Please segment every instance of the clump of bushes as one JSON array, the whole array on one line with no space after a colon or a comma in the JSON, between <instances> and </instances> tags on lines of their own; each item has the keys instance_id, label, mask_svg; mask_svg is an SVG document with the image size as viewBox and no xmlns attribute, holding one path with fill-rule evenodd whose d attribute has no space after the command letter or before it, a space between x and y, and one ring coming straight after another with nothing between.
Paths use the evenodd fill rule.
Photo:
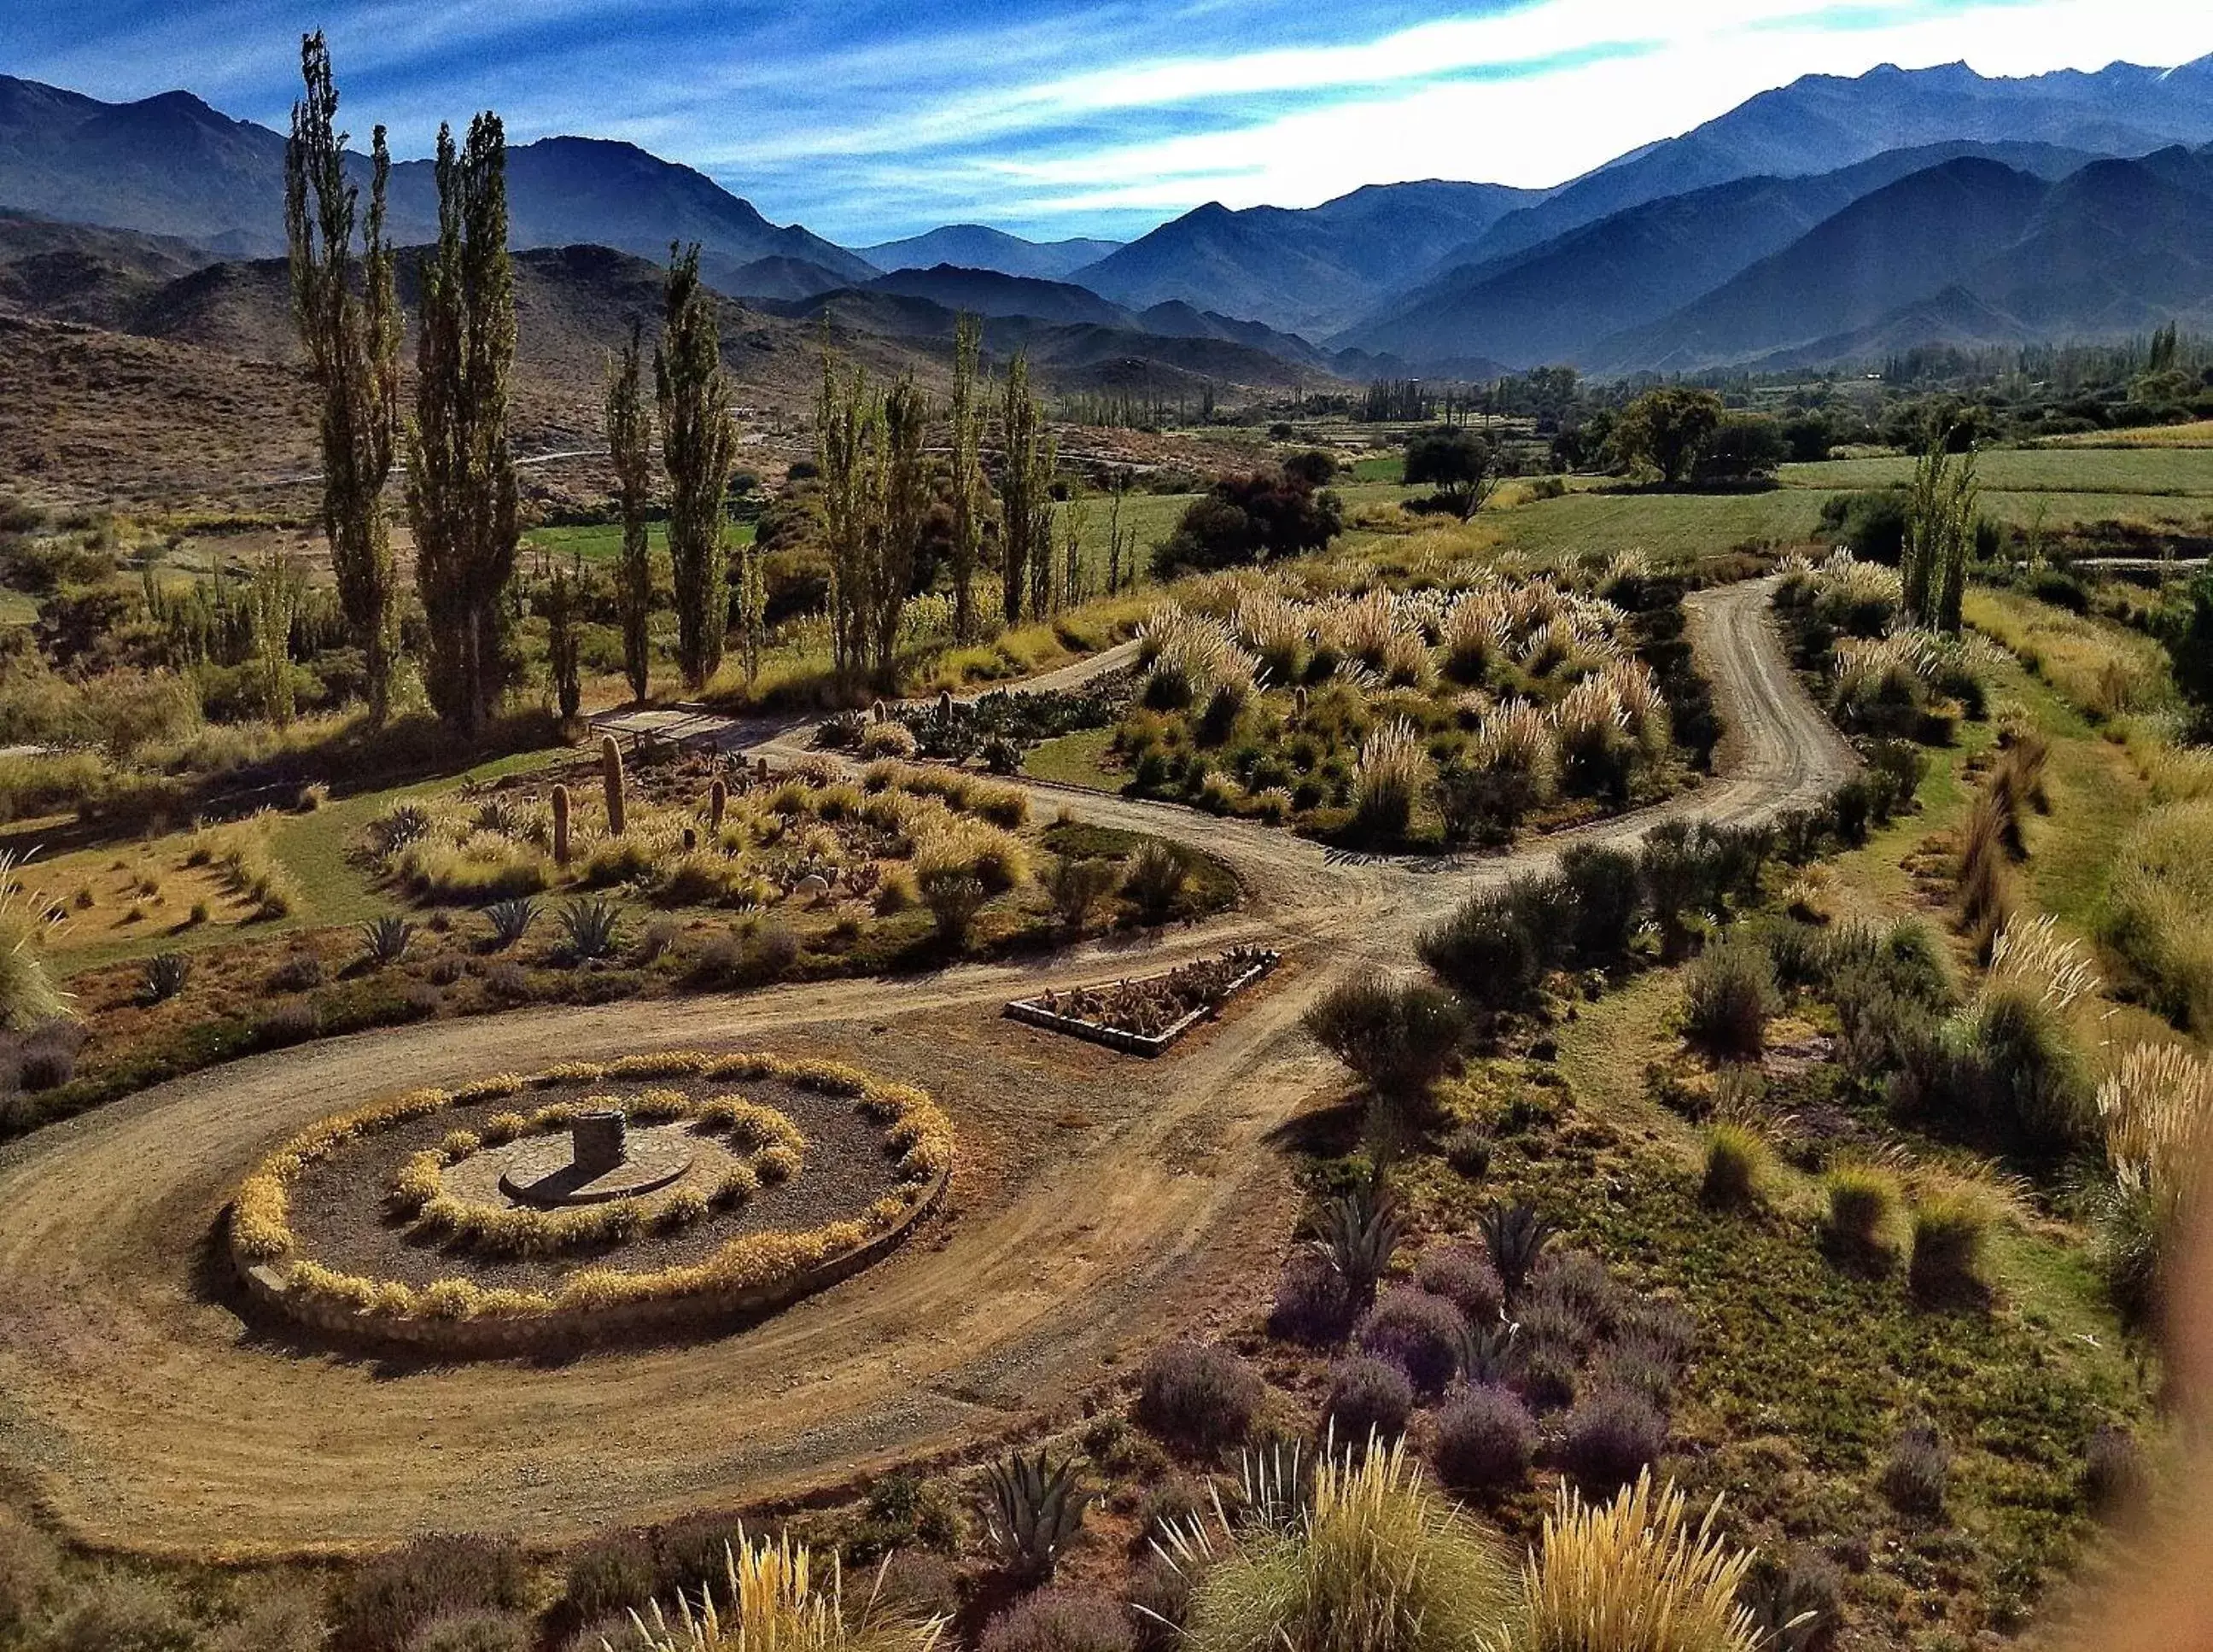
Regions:
<instances>
[{"instance_id":1,"label":"clump of bushes","mask_svg":"<svg viewBox=\"0 0 2213 1652\"><path fill-rule=\"evenodd\" d=\"M1340 1362L1335 1369L1323 1411L1326 1436L1345 1447L1363 1450L1371 1439L1387 1445L1405 1435L1414 1405L1414 1390L1407 1376L1398 1366L1374 1357L1357 1357Z\"/></svg>"},{"instance_id":2,"label":"clump of bushes","mask_svg":"<svg viewBox=\"0 0 2213 1652\"><path fill-rule=\"evenodd\" d=\"M1821 1178L1826 1208L1820 1225L1820 1238L1825 1249L1839 1260L1864 1266L1887 1264L1894 1251L1901 1198L1896 1179L1887 1172L1865 1165L1844 1164L1833 1167Z\"/></svg>"},{"instance_id":3,"label":"clump of bushes","mask_svg":"<svg viewBox=\"0 0 2213 1652\"><path fill-rule=\"evenodd\" d=\"M1312 1250L1302 1250L1289 1259L1280 1278L1268 1323L1271 1336L1320 1348L1333 1344L1346 1337L1359 1311L1353 1292L1344 1274L1325 1257Z\"/></svg>"},{"instance_id":4,"label":"clump of bushes","mask_svg":"<svg viewBox=\"0 0 2213 1652\"><path fill-rule=\"evenodd\" d=\"M1141 1376L1137 1412L1140 1420L1152 1431L1201 1449L1211 1450L1241 1442L1248 1434L1264 1389L1259 1379L1242 1360L1226 1349L1178 1341L1156 1349L1147 1360Z\"/></svg>"},{"instance_id":5,"label":"clump of bushes","mask_svg":"<svg viewBox=\"0 0 2213 1652\"><path fill-rule=\"evenodd\" d=\"M1432 1418L1429 1457L1439 1478L1447 1484L1463 1490L1493 1490L1519 1484L1529 1469L1537 1445L1537 1428L1526 1406L1508 1390L1485 1383L1457 1387Z\"/></svg>"},{"instance_id":6,"label":"clump of bushes","mask_svg":"<svg viewBox=\"0 0 2213 1652\"><path fill-rule=\"evenodd\" d=\"M1765 1050L1765 1024L1778 1007L1772 962L1766 949L1750 938L1734 938L1708 950L1690 967L1685 981L1684 1028L1692 1040L1718 1057L1737 1060L1755 1059Z\"/></svg>"},{"instance_id":7,"label":"clump of bushes","mask_svg":"<svg viewBox=\"0 0 2213 1652\"><path fill-rule=\"evenodd\" d=\"M1127 1609L1117 1601L1099 1594L1056 1587L1033 1594L998 1615L986 1625L979 1643L981 1652L1133 1652L1137 1633Z\"/></svg>"},{"instance_id":8,"label":"clump of bushes","mask_svg":"<svg viewBox=\"0 0 2213 1652\"><path fill-rule=\"evenodd\" d=\"M1710 1208L1743 1210L1759 1204L1773 1173L1773 1155L1765 1138L1748 1126L1724 1120L1708 1128L1701 1198Z\"/></svg>"},{"instance_id":9,"label":"clump of bushes","mask_svg":"<svg viewBox=\"0 0 2213 1652\"><path fill-rule=\"evenodd\" d=\"M1665 1417L1649 1397L1625 1388L1602 1388L1579 1402L1569 1415L1560 1445L1561 1464L1586 1488L1611 1491L1652 1467L1665 1447L1667 1431Z\"/></svg>"},{"instance_id":10,"label":"clump of bushes","mask_svg":"<svg viewBox=\"0 0 2213 1652\"><path fill-rule=\"evenodd\" d=\"M1966 1191L1947 1191L1930 1195L1916 1205L1912 1217L1909 1281L1917 1297L1929 1303L1957 1302L1978 1298L1986 1289L1983 1275L1983 1253L1990 1217L1982 1201Z\"/></svg>"},{"instance_id":11,"label":"clump of bushes","mask_svg":"<svg viewBox=\"0 0 2213 1652\"><path fill-rule=\"evenodd\" d=\"M1415 1282L1418 1288L1454 1305L1471 1326L1484 1326L1498 1321L1504 1304L1504 1287L1487 1256L1469 1246L1435 1245L1424 1249L1416 1263Z\"/></svg>"},{"instance_id":12,"label":"clump of bushes","mask_svg":"<svg viewBox=\"0 0 2213 1652\"><path fill-rule=\"evenodd\" d=\"M1429 1395L1441 1392L1457 1370L1460 1342L1467 1324L1450 1303L1417 1290L1399 1289L1385 1293L1362 1323L1358 1336L1359 1345L1370 1356L1390 1362L1404 1372L1417 1391Z\"/></svg>"},{"instance_id":13,"label":"clump of bushes","mask_svg":"<svg viewBox=\"0 0 2213 1652\"><path fill-rule=\"evenodd\" d=\"M1941 1516L1945 1508L1950 1470L1950 1452L1933 1423L1916 1421L1902 1429L1882 1470L1879 1484L1883 1494L1900 1512L1930 1520Z\"/></svg>"}]
</instances>

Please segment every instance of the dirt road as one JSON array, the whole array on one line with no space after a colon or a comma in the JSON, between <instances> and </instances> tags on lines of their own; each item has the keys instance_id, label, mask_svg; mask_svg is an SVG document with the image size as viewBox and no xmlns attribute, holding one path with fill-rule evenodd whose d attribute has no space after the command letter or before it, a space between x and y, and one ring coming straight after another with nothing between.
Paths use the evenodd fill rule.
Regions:
<instances>
[{"instance_id":1,"label":"dirt road","mask_svg":"<svg viewBox=\"0 0 2213 1652\"><path fill-rule=\"evenodd\" d=\"M1367 962L1404 967L1418 930L1470 890L1550 859L1558 843L1463 865L1350 860L1283 832L1163 806L1039 787L1040 801L1084 820L1173 836L1231 862L1251 893L1242 911L1148 942L1099 944L1033 964L961 967L915 980L844 982L724 997L529 1011L365 1034L255 1058L145 1092L0 1150L0 1457L29 1478L58 1521L89 1543L148 1551L259 1555L387 1543L422 1529L510 1529L536 1542L838 1484L891 1463L953 1452L1067 1406L1168 1331L1249 1307L1288 1234L1289 1189L1271 1133L1336 1076L1297 1027L1301 1013L1328 984ZM893 1259L753 1329L710 1343L590 1355L564 1363L407 1367L338 1356L267 1340L210 1295L210 1232L233 1186L267 1144L314 1118L398 1087L670 1045L828 1052L930 1086L954 1117L962 1147L948 1213ZM1739 821L1819 796L1850 771L1851 753L1793 682L1765 613L1766 587L1741 585L1696 598L1692 633L1728 727L1716 778L1664 809L1592 826L1582 836L1625 839L1673 812ZM1168 965L1239 938L1281 946L1288 965L1267 990L1157 1063L1119 1057L1003 1021L997 1010L1020 991Z\"/></svg>"}]
</instances>

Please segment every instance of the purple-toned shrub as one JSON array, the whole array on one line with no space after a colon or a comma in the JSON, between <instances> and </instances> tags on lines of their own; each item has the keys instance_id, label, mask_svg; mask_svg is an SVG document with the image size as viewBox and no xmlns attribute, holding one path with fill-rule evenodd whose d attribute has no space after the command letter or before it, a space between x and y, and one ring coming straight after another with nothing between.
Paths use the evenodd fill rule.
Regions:
<instances>
[{"instance_id":1,"label":"purple-toned shrub","mask_svg":"<svg viewBox=\"0 0 2213 1652\"><path fill-rule=\"evenodd\" d=\"M1341 1362L1336 1369L1324 1411L1325 1426L1338 1448L1363 1449L1372 1438L1387 1446L1404 1434L1415 1401L1411 1384L1398 1366L1369 1357L1355 1357Z\"/></svg>"},{"instance_id":2,"label":"purple-toned shrub","mask_svg":"<svg viewBox=\"0 0 2213 1652\"><path fill-rule=\"evenodd\" d=\"M1442 1299L1415 1289L1398 1289L1385 1294L1363 1321L1357 1338L1361 1348L1371 1356L1392 1362L1403 1371L1418 1393L1433 1393L1440 1392L1457 1370L1460 1344L1467 1325L1457 1309Z\"/></svg>"},{"instance_id":3,"label":"purple-toned shrub","mask_svg":"<svg viewBox=\"0 0 2213 1652\"><path fill-rule=\"evenodd\" d=\"M1639 1472L1655 1462L1665 1447L1667 1430L1664 1417L1652 1402L1642 1395L1619 1388L1601 1389L1577 1405L1568 1418L1561 1446L1562 1464L1588 1491L1610 1492L1636 1478Z\"/></svg>"},{"instance_id":4,"label":"purple-toned shrub","mask_svg":"<svg viewBox=\"0 0 2213 1652\"><path fill-rule=\"evenodd\" d=\"M1472 1247L1454 1245L1425 1249L1416 1264L1415 1280L1421 1289L1451 1302L1472 1325L1484 1325L1497 1320L1503 1302L1503 1289L1495 1270L1484 1253Z\"/></svg>"},{"instance_id":5,"label":"purple-toned shrub","mask_svg":"<svg viewBox=\"0 0 2213 1652\"><path fill-rule=\"evenodd\" d=\"M1461 1490L1491 1490L1518 1484L1527 1472L1537 1446L1537 1428L1527 1407L1509 1392L1494 1387L1478 1386L1459 1387L1434 1417L1430 1451L1431 1465L1443 1483Z\"/></svg>"},{"instance_id":6,"label":"purple-toned shrub","mask_svg":"<svg viewBox=\"0 0 2213 1652\"><path fill-rule=\"evenodd\" d=\"M1309 1250L1294 1255L1284 1266L1268 1324L1271 1336L1314 1347L1327 1347L1344 1339L1356 1314L1353 1295L1345 1280L1326 1259Z\"/></svg>"},{"instance_id":7,"label":"purple-toned shrub","mask_svg":"<svg viewBox=\"0 0 2213 1652\"><path fill-rule=\"evenodd\" d=\"M1234 1444L1245 1439L1262 1395L1262 1381L1241 1358L1228 1350L1180 1341L1158 1347L1149 1357L1143 1370L1137 1411L1140 1422L1155 1433L1207 1450Z\"/></svg>"},{"instance_id":8,"label":"purple-toned shrub","mask_svg":"<svg viewBox=\"0 0 2213 1652\"><path fill-rule=\"evenodd\" d=\"M1120 1603L1100 1594L1074 1589L1048 1588L1033 1594L997 1616L985 1627L979 1643L982 1652L1132 1652L1137 1640L1128 1610Z\"/></svg>"}]
</instances>

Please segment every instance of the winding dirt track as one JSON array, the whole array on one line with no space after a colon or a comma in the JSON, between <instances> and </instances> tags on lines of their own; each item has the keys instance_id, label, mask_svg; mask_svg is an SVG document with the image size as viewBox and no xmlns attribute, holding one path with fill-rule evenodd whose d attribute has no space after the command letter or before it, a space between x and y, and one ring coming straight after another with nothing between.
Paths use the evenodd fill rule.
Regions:
<instances>
[{"instance_id":1,"label":"winding dirt track","mask_svg":"<svg viewBox=\"0 0 2213 1652\"><path fill-rule=\"evenodd\" d=\"M1234 1308L1252 1288L1253 1253L1281 1246L1287 1183L1271 1133L1332 1076L1297 1024L1314 996L1353 967L1407 965L1415 932L1470 890L1550 860L1558 840L1502 859L1424 865L1344 858L1291 834L1168 807L1040 787L1040 802L1087 820L1175 837L1232 863L1250 892L1245 910L1140 949L1148 969L1250 938L1287 952L1275 984L1157 1063L1117 1058L1003 1021L997 1011L1017 991L1134 971L1131 949L1094 947L1025 966L965 966L918 980L845 982L750 996L528 1011L367 1034L250 1059L145 1092L0 1151L0 1458L28 1477L55 1519L89 1544L148 1551L271 1555L387 1543L423 1528L507 1530L550 1542L607 1526L805 1493L896 1462L953 1452L1070 1401L1171 1326ZM267 1143L314 1118L395 1088L575 1058L672 1045L826 1050L930 1086L955 1117L963 1151L948 1217L878 1267L749 1330L710 1343L590 1355L564 1364L384 1365L273 1343L209 1295L208 1235L233 1185ZM1851 753L1792 680L1767 617L1764 582L1694 598L1693 636L1728 728L1716 778L1666 808L1588 828L1584 837L1630 838L1672 812L1741 822L1819 796L1851 770Z\"/></svg>"}]
</instances>

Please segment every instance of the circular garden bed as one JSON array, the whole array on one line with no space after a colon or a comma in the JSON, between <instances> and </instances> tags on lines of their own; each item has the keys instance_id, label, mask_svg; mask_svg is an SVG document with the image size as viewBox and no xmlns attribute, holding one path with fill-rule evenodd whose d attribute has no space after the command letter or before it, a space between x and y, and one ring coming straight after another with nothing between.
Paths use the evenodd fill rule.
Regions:
<instances>
[{"instance_id":1,"label":"circular garden bed","mask_svg":"<svg viewBox=\"0 0 2213 1652\"><path fill-rule=\"evenodd\" d=\"M857 1271L890 1250L941 1196L953 1157L949 1125L925 1092L831 1064L674 1052L489 1076L453 1089L413 1090L314 1124L268 1155L241 1186L229 1214L229 1247L250 1296L296 1324L342 1341L409 1344L442 1354L499 1354L716 1328L772 1309Z\"/></svg>"}]
</instances>

